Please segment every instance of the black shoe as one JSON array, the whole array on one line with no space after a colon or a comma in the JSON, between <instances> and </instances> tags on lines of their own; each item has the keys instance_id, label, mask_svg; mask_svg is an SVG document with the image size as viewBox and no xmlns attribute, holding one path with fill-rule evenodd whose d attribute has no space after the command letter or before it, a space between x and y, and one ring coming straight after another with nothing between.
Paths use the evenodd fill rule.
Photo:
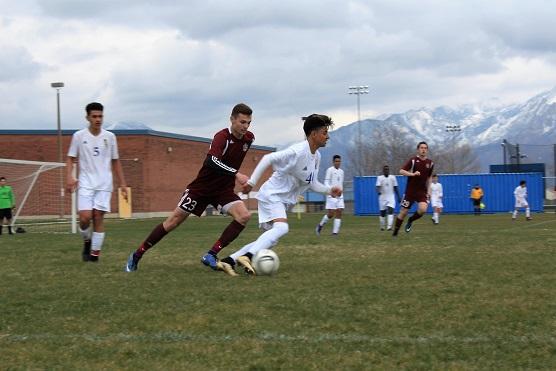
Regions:
<instances>
[{"instance_id":1,"label":"black shoe","mask_svg":"<svg viewBox=\"0 0 556 371\"><path fill-rule=\"evenodd\" d=\"M393 233L392 234L393 237L397 237L399 229L394 229Z\"/></svg>"},{"instance_id":2,"label":"black shoe","mask_svg":"<svg viewBox=\"0 0 556 371\"><path fill-rule=\"evenodd\" d=\"M93 262L98 262L99 260L99 256L95 256L91 255L90 254L89 259L88 261Z\"/></svg>"},{"instance_id":3,"label":"black shoe","mask_svg":"<svg viewBox=\"0 0 556 371\"><path fill-rule=\"evenodd\" d=\"M85 240L82 254L82 259L84 262L91 261L90 251L91 249L91 240Z\"/></svg>"},{"instance_id":4,"label":"black shoe","mask_svg":"<svg viewBox=\"0 0 556 371\"><path fill-rule=\"evenodd\" d=\"M405 232L408 233L411 231L412 227L412 222L410 222L408 221L405 227Z\"/></svg>"}]
</instances>

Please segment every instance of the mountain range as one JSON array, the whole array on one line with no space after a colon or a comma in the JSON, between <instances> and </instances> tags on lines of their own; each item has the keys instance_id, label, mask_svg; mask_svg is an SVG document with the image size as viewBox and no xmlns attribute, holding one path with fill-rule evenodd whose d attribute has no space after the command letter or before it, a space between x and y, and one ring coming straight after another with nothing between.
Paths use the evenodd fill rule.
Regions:
<instances>
[{"instance_id":1,"label":"mountain range","mask_svg":"<svg viewBox=\"0 0 556 371\"><path fill-rule=\"evenodd\" d=\"M504 138L512 144L520 144L522 163L545 162L548 168L553 168L554 157L553 146L556 142L556 87L550 90L537 95L522 103L507 105L501 105L493 101L480 105L463 105L455 108L446 106L414 109L405 112L379 116L375 119L366 119L346 125L330 132L330 141L321 151L323 159L331 159L333 154L347 155L361 132L363 138L370 136L375 128L385 124L396 126L406 135L406 139L416 143L423 140L428 142L433 153L435 146L442 146L447 142L468 143L477 155L483 172L488 172L489 164L501 164L503 160L503 150L501 145ZM322 170L329 166L329 161L324 160Z\"/></svg>"}]
</instances>

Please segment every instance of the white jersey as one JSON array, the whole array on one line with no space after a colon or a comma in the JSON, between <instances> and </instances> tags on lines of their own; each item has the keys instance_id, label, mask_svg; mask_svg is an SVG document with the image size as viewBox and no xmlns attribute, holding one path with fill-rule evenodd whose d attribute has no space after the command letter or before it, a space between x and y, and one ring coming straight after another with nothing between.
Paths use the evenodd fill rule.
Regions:
<instances>
[{"instance_id":1,"label":"white jersey","mask_svg":"<svg viewBox=\"0 0 556 371\"><path fill-rule=\"evenodd\" d=\"M329 193L332 188L319 182L317 177L320 160L320 154L317 150L314 154L311 153L308 141L304 141L293 145L284 150L265 155L254 171L248 182L252 186L256 185L258 181L268 166L272 165L274 171L272 175L261 187L256 197L260 201L274 203L282 203L288 206L294 206L297 202L298 196L309 189L321 193Z\"/></svg>"},{"instance_id":2,"label":"white jersey","mask_svg":"<svg viewBox=\"0 0 556 371\"><path fill-rule=\"evenodd\" d=\"M443 189L442 184L438 183L431 183L430 187L431 191L431 200L438 200L442 199L443 195Z\"/></svg>"},{"instance_id":3,"label":"white jersey","mask_svg":"<svg viewBox=\"0 0 556 371\"><path fill-rule=\"evenodd\" d=\"M78 179L79 183L79 188L101 191L107 191L111 192L113 189L112 166L111 161L119 158L116 136L112 132L102 129L98 136L94 136L87 128L74 132L68 154L68 156L78 158L78 163L79 175Z\"/></svg>"},{"instance_id":4,"label":"white jersey","mask_svg":"<svg viewBox=\"0 0 556 371\"><path fill-rule=\"evenodd\" d=\"M398 183L396 177L391 175L387 177L383 175L377 176L376 186L380 188L380 193L379 199L384 200L395 202L395 194L394 187L398 187Z\"/></svg>"},{"instance_id":5,"label":"white jersey","mask_svg":"<svg viewBox=\"0 0 556 371\"><path fill-rule=\"evenodd\" d=\"M529 206L527 200L527 188L525 187L517 186L515 190L514 189L515 203L515 207L518 208L523 207L527 207Z\"/></svg>"},{"instance_id":6,"label":"white jersey","mask_svg":"<svg viewBox=\"0 0 556 371\"><path fill-rule=\"evenodd\" d=\"M336 186L342 189L343 189L344 177L344 171L341 169L337 169L333 166L327 169L325 174L324 185L332 187Z\"/></svg>"}]
</instances>

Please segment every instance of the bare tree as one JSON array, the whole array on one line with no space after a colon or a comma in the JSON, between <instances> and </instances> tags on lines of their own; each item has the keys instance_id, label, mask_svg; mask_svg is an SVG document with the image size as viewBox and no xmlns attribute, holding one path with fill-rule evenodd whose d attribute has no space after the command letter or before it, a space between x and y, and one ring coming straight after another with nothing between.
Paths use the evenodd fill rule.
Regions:
<instances>
[{"instance_id":1,"label":"bare tree","mask_svg":"<svg viewBox=\"0 0 556 371\"><path fill-rule=\"evenodd\" d=\"M434 152L435 171L438 173L452 174L469 173L477 172L481 169L476 155L469 144L463 144L461 145L449 145L443 149Z\"/></svg>"}]
</instances>

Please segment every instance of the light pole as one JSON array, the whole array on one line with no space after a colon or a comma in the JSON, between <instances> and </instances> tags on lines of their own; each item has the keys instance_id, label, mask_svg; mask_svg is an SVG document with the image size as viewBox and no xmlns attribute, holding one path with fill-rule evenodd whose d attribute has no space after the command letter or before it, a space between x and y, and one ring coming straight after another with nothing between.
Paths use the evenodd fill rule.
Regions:
<instances>
[{"instance_id":1,"label":"light pole","mask_svg":"<svg viewBox=\"0 0 556 371\"><path fill-rule=\"evenodd\" d=\"M63 162L62 147L62 135L61 126L60 103L60 89L64 87L64 82L51 82L51 87L56 89L57 107L57 136L58 158L58 162L61 163ZM64 217L64 179L63 168L60 168L60 194L61 198L60 207L60 218L63 219Z\"/></svg>"},{"instance_id":2,"label":"light pole","mask_svg":"<svg viewBox=\"0 0 556 371\"><path fill-rule=\"evenodd\" d=\"M450 141L450 148L451 146L450 157L451 167L450 172L455 173L456 173L456 165L455 167L456 158L455 160L456 154L456 137L462 130L459 124L454 124L452 125L445 125L445 131L450 134L451 134Z\"/></svg>"},{"instance_id":3,"label":"light pole","mask_svg":"<svg viewBox=\"0 0 556 371\"><path fill-rule=\"evenodd\" d=\"M357 150L359 153L359 159L363 151L362 150L361 145L362 141L361 134L361 125L360 102L360 96L363 94L369 94L369 86L350 86L348 89L348 94L357 96L357 126L358 130L357 137ZM362 164L361 162L357 167L359 172L361 173L362 169L361 170Z\"/></svg>"},{"instance_id":4,"label":"light pole","mask_svg":"<svg viewBox=\"0 0 556 371\"><path fill-rule=\"evenodd\" d=\"M506 146L507 142L504 138L501 144L503 152L503 163L504 167L503 168L503 172L506 173L507 171L507 165L506 150Z\"/></svg>"}]
</instances>

